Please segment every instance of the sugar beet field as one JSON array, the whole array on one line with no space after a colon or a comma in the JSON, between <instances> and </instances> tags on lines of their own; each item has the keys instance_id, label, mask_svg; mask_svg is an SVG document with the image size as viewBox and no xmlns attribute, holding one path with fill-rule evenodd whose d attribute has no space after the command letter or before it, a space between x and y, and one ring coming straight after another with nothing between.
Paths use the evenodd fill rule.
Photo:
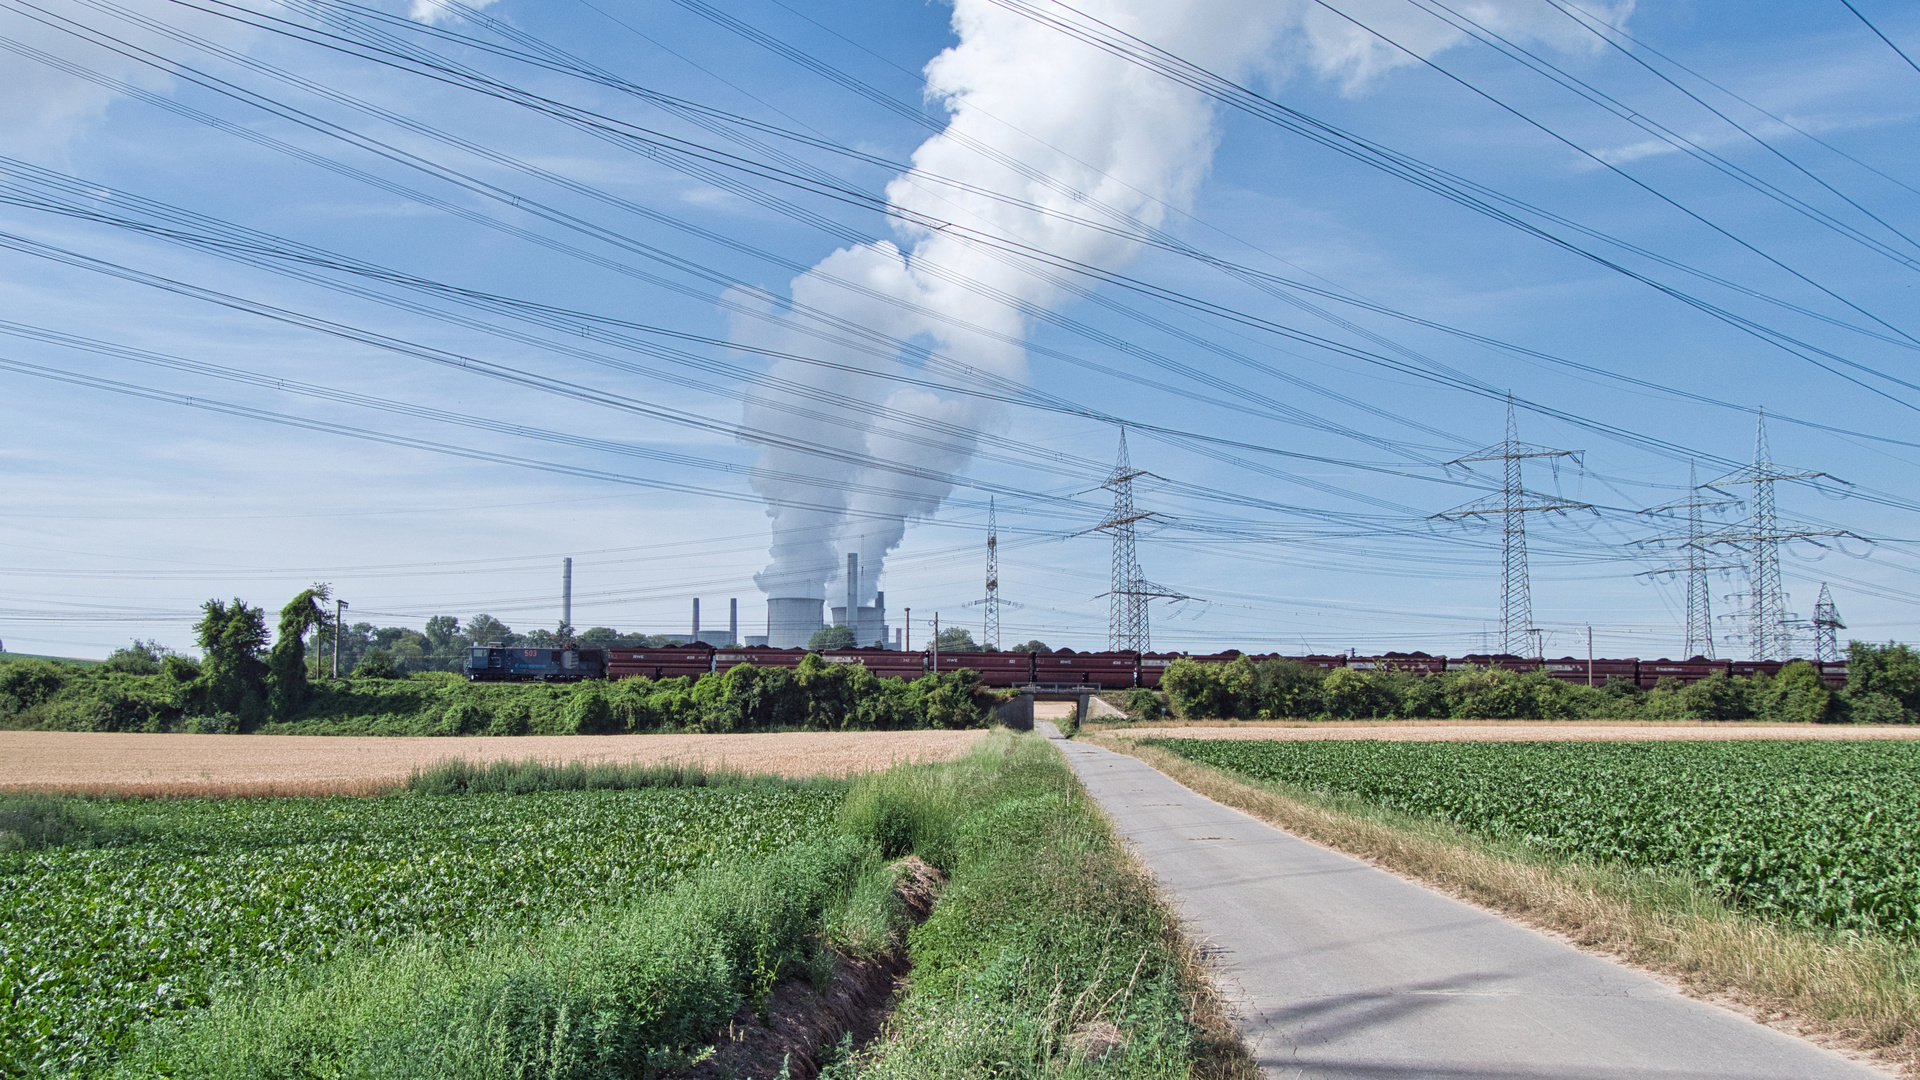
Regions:
<instances>
[{"instance_id":1,"label":"sugar beet field","mask_svg":"<svg viewBox=\"0 0 1920 1080\"><path fill-rule=\"evenodd\" d=\"M1911 743L1702 742L1548 743L1287 742L1173 739L1153 742L1186 758L1260 780L1353 797L1390 810L1450 822L1476 835L1517 842L1553 855L1690 873L1743 909L1811 928L1872 932L1910 939L1920 935L1920 751Z\"/></svg>"},{"instance_id":2,"label":"sugar beet field","mask_svg":"<svg viewBox=\"0 0 1920 1080\"><path fill-rule=\"evenodd\" d=\"M375 798L102 801L83 804L93 843L0 852L0 1077L101 1075L147 1022L187 1014L203 1004L222 981L323 962L350 952L410 940L470 941L481 934L551 926L668 886L692 871L751 861L827 831L844 795L844 784L743 786L442 795L411 793Z\"/></svg>"}]
</instances>

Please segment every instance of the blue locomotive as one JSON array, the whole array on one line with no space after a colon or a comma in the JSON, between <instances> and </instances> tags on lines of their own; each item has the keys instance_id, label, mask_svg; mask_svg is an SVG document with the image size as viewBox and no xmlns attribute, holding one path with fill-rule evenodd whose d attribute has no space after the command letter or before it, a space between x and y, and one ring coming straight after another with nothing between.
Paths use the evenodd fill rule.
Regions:
<instances>
[{"instance_id":1,"label":"blue locomotive","mask_svg":"<svg viewBox=\"0 0 1920 1080\"><path fill-rule=\"evenodd\" d=\"M502 647L497 645L472 647L462 670L469 681L520 681L565 682L602 678L606 675L606 655L604 649L571 647L553 648Z\"/></svg>"}]
</instances>

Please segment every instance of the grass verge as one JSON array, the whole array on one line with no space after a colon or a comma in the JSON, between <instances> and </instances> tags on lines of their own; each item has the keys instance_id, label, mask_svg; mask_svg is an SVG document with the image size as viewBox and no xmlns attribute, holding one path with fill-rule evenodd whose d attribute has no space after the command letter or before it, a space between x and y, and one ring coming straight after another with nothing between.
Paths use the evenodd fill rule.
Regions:
<instances>
[{"instance_id":1,"label":"grass verge","mask_svg":"<svg viewBox=\"0 0 1920 1080\"><path fill-rule=\"evenodd\" d=\"M895 770L856 784L845 813L890 856L913 852L945 871L950 880L931 918L911 932L912 979L886 1035L851 1064L869 1080L1002 1077L1250 1078L1254 1075L1204 977L1202 963L1185 945L1146 873L1127 855L1056 749L1039 737L997 734L956 763Z\"/></svg>"},{"instance_id":2,"label":"grass verge","mask_svg":"<svg viewBox=\"0 0 1920 1080\"><path fill-rule=\"evenodd\" d=\"M1385 810L1358 799L1239 778L1134 740L1095 736L1099 744L1140 758L1190 788L1289 831L1474 903L1561 934L1580 945L1675 979L1692 994L1739 1005L1766 1022L1840 1048L1867 1053L1909 1075L1920 1073L1920 947L1875 936L1800 930L1736 912L1690 877L1546 856L1521 844L1480 839L1448 824Z\"/></svg>"}]
</instances>

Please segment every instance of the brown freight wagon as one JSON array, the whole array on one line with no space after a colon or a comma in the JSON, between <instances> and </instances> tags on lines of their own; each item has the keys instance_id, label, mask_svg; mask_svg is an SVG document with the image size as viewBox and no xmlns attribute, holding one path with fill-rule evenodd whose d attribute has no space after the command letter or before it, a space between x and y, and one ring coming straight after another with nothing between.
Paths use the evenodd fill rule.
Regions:
<instances>
[{"instance_id":1,"label":"brown freight wagon","mask_svg":"<svg viewBox=\"0 0 1920 1080\"><path fill-rule=\"evenodd\" d=\"M927 672L927 657L925 653L871 648L827 650L820 655L829 663L843 664L850 663L862 664L876 677L918 679Z\"/></svg>"},{"instance_id":2,"label":"brown freight wagon","mask_svg":"<svg viewBox=\"0 0 1920 1080\"><path fill-rule=\"evenodd\" d=\"M1620 680L1637 686L1641 664L1637 659L1592 659L1563 657L1544 661L1544 670L1555 679L1580 685L1590 684L1596 687L1604 687L1611 680Z\"/></svg>"},{"instance_id":3,"label":"brown freight wagon","mask_svg":"<svg viewBox=\"0 0 1920 1080\"><path fill-rule=\"evenodd\" d=\"M943 651L938 654L937 670L944 673L964 669L970 669L980 674L983 685L994 687L1009 687L1032 682L1031 660L1035 654L1020 652L951 652Z\"/></svg>"},{"instance_id":4,"label":"brown freight wagon","mask_svg":"<svg viewBox=\"0 0 1920 1080\"><path fill-rule=\"evenodd\" d=\"M1387 670L1398 670L1420 675L1442 674L1447 670L1447 658L1431 656L1423 653L1402 654L1388 653L1380 656L1366 657L1320 657L1314 656L1295 658L1303 664L1324 669L1343 667L1364 671Z\"/></svg>"},{"instance_id":5,"label":"brown freight wagon","mask_svg":"<svg viewBox=\"0 0 1920 1080\"><path fill-rule=\"evenodd\" d=\"M1677 679L1684 685L1705 679L1715 674L1725 675L1730 673L1732 662L1724 660L1709 660L1699 657L1677 661L1664 658L1656 660L1644 660L1640 662L1638 680L1641 688L1653 689L1661 678Z\"/></svg>"},{"instance_id":6,"label":"brown freight wagon","mask_svg":"<svg viewBox=\"0 0 1920 1080\"><path fill-rule=\"evenodd\" d=\"M1095 652L1077 653L1070 650L1061 650L1053 653L1033 655L1032 681L1039 684L1095 686L1104 689L1128 689L1138 684L1139 654L1128 652Z\"/></svg>"},{"instance_id":7,"label":"brown freight wagon","mask_svg":"<svg viewBox=\"0 0 1920 1080\"><path fill-rule=\"evenodd\" d=\"M1491 667L1514 672L1529 672L1539 670L1541 666L1541 661L1507 654L1471 654L1458 658L1448 658L1446 670L1457 671L1478 667Z\"/></svg>"},{"instance_id":8,"label":"brown freight wagon","mask_svg":"<svg viewBox=\"0 0 1920 1080\"><path fill-rule=\"evenodd\" d=\"M787 649L764 646L725 648L714 651L714 670L722 673L742 664L757 667L795 668L807 654L807 650L800 648Z\"/></svg>"},{"instance_id":9,"label":"brown freight wagon","mask_svg":"<svg viewBox=\"0 0 1920 1080\"><path fill-rule=\"evenodd\" d=\"M655 679L679 677L697 678L713 670L714 647L701 644L687 644L648 649L613 648L608 650L608 678L641 677Z\"/></svg>"}]
</instances>

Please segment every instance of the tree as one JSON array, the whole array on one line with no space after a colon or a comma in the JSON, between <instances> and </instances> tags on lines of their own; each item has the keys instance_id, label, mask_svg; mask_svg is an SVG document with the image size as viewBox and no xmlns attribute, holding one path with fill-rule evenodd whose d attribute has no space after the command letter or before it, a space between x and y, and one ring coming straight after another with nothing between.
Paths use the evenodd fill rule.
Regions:
<instances>
[{"instance_id":1,"label":"tree","mask_svg":"<svg viewBox=\"0 0 1920 1080\"><path fill-rule=\"evenodd\" d=\"M515 643L515 636L509 627L490 615L480 614L469 620L467 624L467 636L472 645L483 646L497 643L504 646L509 646Z\"/></svg>"},{"instance_id":2,"label":"tree","mask_svg":"<svg viewBox=\"0 0 1920 1080\"><path fill-rule=\"evenodd\" d=\"M466 638L461 632L459 621L456 617L442 615L429 618L426 624L424 634L437 654L466 647Z\"/></svg>"},{"instance_id":3,"label":"tree","mask_svg":"<svg viewBox=\"0 0 1920 1080\"><path fill-rule=\"evenodd\" d=\"M230 605L214 598L202 605L203 617L194 627L203 660L197 691L208 712L228 712L249 723L258 721L265 712L267 666L263 658L267 638L264 611L235 598Z\"/></svg>"},{"instance_id":4,"label":"tree","mask_svg":"<svg viewBox=\"0 0 1920 1080\"><path fill-rule=\"evenodd\" d=\"M839 625L824 628L814 632L809 639L806 647L810 651L817 652L825 650L851 648L855 646L855 632L851 627Z\"/></svg>"},{"instance_id":5,"label":"tree","mask_svg":"<svg viewBox=\"0 0 1920 1080\"><path fill-rule=\"evenodd\" d=\"M962 627L948 627L940 632L935 641L935 646L939 652L976 652L981 651L968 630Z\"/></svg>"},{"instance_id":6,"label":"tree","mask_svg":"<svg viewBox=\"0 0 1920 1080\"><path fill-rule=\"evenodd\" d=\"M622 636L617 630L607 627L593 627L579 633L576 641L582 646L588 648L602 648L623 647ZM641 647L639 646L623 646L627 647Z\"/></svg>"},{"instance_id":7,"label":"tree","mask_svg":"<svg viewBox=\"0 0 1920 1080\"><path fill-rule=\"evenodd\" d=\"M151 675L160 673L164 658L173 654L171 650L154 641L135 639L131 645L114 650L101 666L107 670L139 675Z\"/></svg>"},{"instance_id":8,"label":"tree","mask_svg":"<svg viewBox=\"0 0 1920 1080\"><path fill-rule=\"evenodd\" d=\"M307 702L310 692L305 653L305 635L311 630L332 628L334 620L326 605L330 597L330 587L324 584L317 584L294 597L281 611L276 638L268 662L268 710L275 719L289 719Z\"/></svg>"},{"instance_id":9,"label":"tree","mask_svg":"<svg viewBox=\"0 0 1920 1080\"><path fill-rule=\"evenodd\" d=\"M390 653L378 645L368 648L353 670L352 675L356 678L397 679L404 676Z\"/></svg>"},{"instance_id":10,"label":"tree","mask_svg":"<svg viewBox=\"0 0 1920 1080\"><path fill-rule=\"evenodd\" d=\"M1849 646L1848 681L1844 694L1854 720L1869 723L1911 723L1920 718L1920 654L1907 645L1889 642L1883 646L1854 640Z\"/></svg>"},{"instance_id":11,"label":"tree","mask_svg":"<svg viewBox=\"0 0 1920 1080\"><path fill-rule=\"evenodd\" d=\"M1008 651L1015 652L1042 653L1050 653L1054 651L1044 643L1037 640L1031 640L1024 644L1011 646Z\"/></svg>"}]
</instances>

